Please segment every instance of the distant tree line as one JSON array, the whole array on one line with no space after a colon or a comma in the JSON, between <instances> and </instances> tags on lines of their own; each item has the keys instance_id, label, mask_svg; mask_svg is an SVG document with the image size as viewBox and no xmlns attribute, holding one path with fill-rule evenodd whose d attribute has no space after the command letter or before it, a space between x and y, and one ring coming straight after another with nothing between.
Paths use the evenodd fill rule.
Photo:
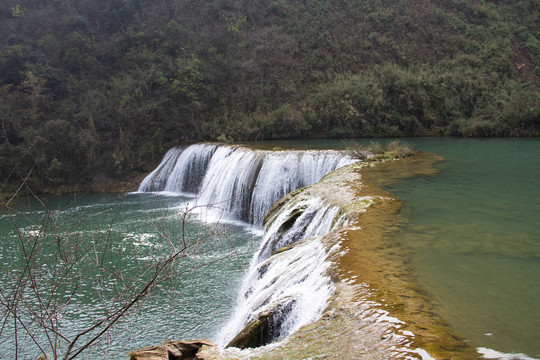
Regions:
<instances>
[{"instance_id":1,"label":"distant tree line","mask_svg":"<svg viewBox=\"0 0 540 360\"><path fill-rule=\"evenodd\" d=\"M237 0L3 0L0 4L0 177L6 191L33 170L28 180L37 186L83 183L100 174L121 177L144 169L144 164L161 156L166 146L184 141L225 139L248 140L295 138L336 138L390 136L540 136L540 51L539 0L395 0L261 0L257 1Z\"/></svg>"}]
</instances>

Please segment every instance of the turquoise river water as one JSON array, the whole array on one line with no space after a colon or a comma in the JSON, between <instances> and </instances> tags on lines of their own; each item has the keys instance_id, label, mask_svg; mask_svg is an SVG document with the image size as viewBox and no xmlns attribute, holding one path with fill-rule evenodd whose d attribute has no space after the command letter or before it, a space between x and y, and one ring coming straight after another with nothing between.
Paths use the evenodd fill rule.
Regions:
<instances>
[{"instance_id":1,"label":"turquoise river water","mask_svg":"<svg viewBox=\"0 0 540 360\"><path fill-rule=\"evenodd\" d=\"M436 175L411 178L385 185L385 189L403 200L402 213L410 220L395 235L410 252L412 265L420 283L438 304L437 309L452 327L484 352L487 357L506 359L540 359L540 139L409 139L409 143L419 150L440 155L446 159L435 165L440 170ZM212 241L200 241L188 251L179 266L187 271L160 285L156 294L144 303L142 311L124 323L93 352L90 358L125 358L125 353L139 346L159 343L166 339L213 337L225 323L234 305L242 277L261 238L258 232L238 224L210 224L191 218L186 223L189 236L209 237ZM130 274L168 250L168 239L182 237L182 216L187 198L164 194L91 195L55 197L46 204L55 226L46 221L46 228L64 236L96 242L110 246L109 262L117 268ZM42 205L36 202L19 199L12 207L12 214L0 212L0 283L5 297L9 288L9 274L17 274L21 238L39 237L46 214ZM77 290L80 300L68 303L62 313L62 328L68 336L100 315L102 302L94 276L84 279ZM13 358L14 336L9 324L3 324L0 335L0 359ZM267 143L269 147L279 146L343 148L342 142ZM36 358L36 349L29 346L20 354L20 358ZM45 247L41 252L46 262L55 258Z\"/></svg>"},{"instance_id":2,"label":"turquoise river water","mask_svg":"<svg viewBox=\"0 0 540 360\"><path fill-rule=\"evenodd\" d=\"M440 172L435 176L413 178L387 186L386 190L400 198L404 204L403 211L409 222L397 236L413 253L412 262L422 286L438 301L440 313L454 328L478 347L492 349L505 354L506 358L513 358L510 354L525 354L520 357L540 359L540 139L415 139L410 141L418 149L443 156L446 160L436 165ZM503 354L494 353L494 357L504 358Z\"/></svg>"},{"instance_id":3,"label":"turquoise river water","mask_svg":"<svg viewBox=\"0 0 540 360\"><path fill-rule=\"evenodd\" d=\"M54 263L60 270L62 262L55 255L57 238L65 239L71 244L78 244L79 258L69 276L80 280L75 288L72 283L56 298L63 307L58 317L60 333L70 339L78 332L88 328L111 309L110 304L117 294L111 290L115 282L108 277L105 286L99 280L100 271L92 264L100 261L104 252L106 266L127 279L140 279L141 268L151 273L156 259L171 252L171 241L178 247L183 241L183 216L188 198L164 194L89 194L87 195L53 197L45 206L34 200L18 199L12 206L11 215L3 211L0 215L0 232L2 236L0 252L0 282L2 300L9 299L13 286L8 277L17 278L23 267L20 259L22 238L29 250L34 239L41 237L40 246L36 251L37 279L41 287L41 298L48 299L54 278L49 270ZM227 319L235 302L242 277L261 237L243 225L208 223L197 219L194 210L185 222L188 248L175 265L175 271L155 288L152 296L143 302L141 308L121 322L90 351L83 353L83 359L128 359L127 353L143 346L162 343L165 339L212 338ZM0 329L0 359L37 359L39 352L31 339L19 325L19 338L15 339L13 326L4 322L4 314L0 313L3 325ZM54 355L48 340L41 330L33 334L49 356ZM29 304L38 309L38 298L30 283L27 283L25 295ZM28 312L27 306L20 306L20 315ZM65 349L66 341L59 341L59 347ZM35 321L26 321L31 330ZM76 294L67 302L74 288ZM65 243L61 248L74 249ZM14 353L17 340L20 350ZM85 252L87 244L91 244L90 251ZM134 280L134 286L140 286L140 281ZM50 233L48 238L43 237L42 233ZM81 341L90 338L84 335Z\"/></svg>"}]
</instances>

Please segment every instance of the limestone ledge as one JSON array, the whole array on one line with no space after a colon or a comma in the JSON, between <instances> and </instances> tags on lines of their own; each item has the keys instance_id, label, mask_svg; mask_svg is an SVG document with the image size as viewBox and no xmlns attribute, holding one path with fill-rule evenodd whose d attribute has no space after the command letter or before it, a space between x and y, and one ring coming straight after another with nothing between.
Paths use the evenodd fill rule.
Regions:
<instances>
[{"instance_id":1,"label":"limestone ledge","mask_svg":"<svg viewBox=\"0 0 540 360\"><path fill-rule=\"evenodd\" d=\"M272 222L286 202L297 201L299 196L317 195L341 209L337 217L345 217L344 225L333 229L322 240L328 248L339 242L345 251L331 256L334 266L331 275L336 284L336 291L321 318L305 326L284 340L260 347L251 343L252 338L264 333L265 321L271 314L260 314L259 318L247 325L232 343L233 347L223 349L207 340L196 340L185 342L168 342L164 345L142 349L130 354L131 360L192 359L200 360L279 359L406 359L477 359L478 355L472 346L449 328L434 312L433 305L415 283L406 257L391 235L395 231L400 207L400 201L374 185L372 180L388 172L403 171L402 178L423 173L438 159L418 156L412 159L398 161L399 165L388 164L372 167L357 163L332 172L316 184L293 192L277 202L267 215L265 222ZM179 346L188 346L188 350L178 350ZM288 249L279 249L276 255Z\"/></svg>"}]
</instances>

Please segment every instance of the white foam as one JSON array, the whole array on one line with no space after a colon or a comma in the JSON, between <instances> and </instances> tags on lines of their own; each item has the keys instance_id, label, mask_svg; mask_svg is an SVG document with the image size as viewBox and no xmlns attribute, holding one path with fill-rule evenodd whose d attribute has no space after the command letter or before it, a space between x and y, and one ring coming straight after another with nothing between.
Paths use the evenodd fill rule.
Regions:
<instances>
[{"instance_id":1,"label":"white foam","mask_svg":"<svg viewBox=\"0 0 540 360\"><path fill-rule=\"evenodd\" d=\"M287 316L283 321L278 339L297 331L300 327L317 319L327 305L327 300L333 291L335 287L326 274L330 266L326 249L316 237L297 244L293 248L278 254L250 269L243 283L241 290L238 304L230 320L217 337L217 341L220 345L224 345L229 341L248 323L253 320L261 313L272 311L285 304L292 304Z\"/></svg>"},{"instance_id":2,"label":"white foam","mask_svg":"<svg viewBox=\"0 0 540 360\"><path fill-rule=\"evenodd\" d=\"M343 152L329 150L319 151L287 151L279 152L256 150L226 145L210 144L194 144L184 149L176 148L169 150L158 167L141 182L138 192L157 192L174 196L187 196L196 197L199 204L208 207L208 213L214 213L208 218L216 218L242 221L261 226L264 217L272 205L285 195L294 190L315 183L328 173L355 161Z\"/></svg>"},{"instance_id":3,"label":"white foam","mask_svg":"<svg viewBox=\"0 0 540 360\"><path fill-rule=\"evenodd\" d=\"M435 360L434 358L430 356L428 352L423 349L419 348L416 349L412 351L411 352L415 353L419 355L420 355L422 360Z\"/></svg>"},{"instance_id":4,"label":"white foam","mask_svg":"<svg viewBox=\"0 0 540 360\"><path fill-rule=\"evenodd\" d=\"M537 358L533 358L525 354L519 353L504 353L491 349L483 347L480 347L476 349L482 356L482 358L487 359L510 360L540 360Z\"/></svg>"}]
</instances>

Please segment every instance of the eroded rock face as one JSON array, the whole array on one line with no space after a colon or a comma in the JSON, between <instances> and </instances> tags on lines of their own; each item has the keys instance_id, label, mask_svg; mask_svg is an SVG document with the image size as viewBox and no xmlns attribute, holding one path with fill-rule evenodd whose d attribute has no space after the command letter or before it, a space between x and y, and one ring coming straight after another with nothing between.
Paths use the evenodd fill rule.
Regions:
<instances>
[{"instance_id":1,"label":"eroded rock face","mask_svg":"<svg viewBox=\"0 0 540 360\"><path fill-rule=\"evenodd\" d=\"M200 350L204 347L203 353L209 354L212 353L209 348L219 348L216 344L208 340L202 339L197 340L169 341L162 345L145 347L130 353L130 360L210 360L213 358L205 357L200 357L199 354Z\"/></svg>"}]
</instances>

